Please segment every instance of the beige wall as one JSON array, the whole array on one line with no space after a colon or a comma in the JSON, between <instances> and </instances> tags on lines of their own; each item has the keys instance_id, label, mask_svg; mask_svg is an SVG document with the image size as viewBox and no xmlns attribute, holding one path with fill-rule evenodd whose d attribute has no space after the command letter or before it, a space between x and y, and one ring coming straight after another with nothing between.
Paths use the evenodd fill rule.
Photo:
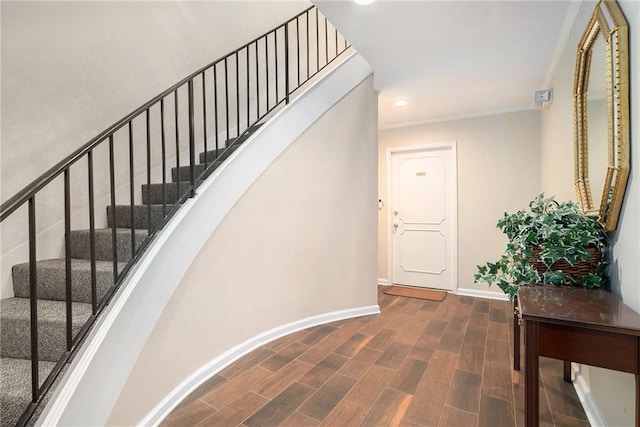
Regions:
<instances>
[{"instance_id":1,"label":"beige wall","mask_svg":"<svg viewBox=\"0 0 640 427\"><path fill-rule=\"evenodd\" d=\"M227 350L263 332L283 324L323 313L377 304L375 263L376 185L377 100L369 77L314 124L255 182L213 234L182 280L163 313L135 366L109 420L110 425L128 425L138 422L166 395L192 373Z\"/></svg>"},{"instance_id":2,"label":"beige wall","mask_svg":"<svg viewBox=\"0 0 640 427\"><path fill-rule=\"evenodd\" d=\"M629 24L630 42L631 116L631 173L617 231L611 234L610 273L614 293L621 296L626 304L640 312L640 218L640 178L636 170L640 162L640 127L637 122L640 105L640 82L634 77L640 75L640 58L637 48L640 44L640 3L633 1L619 1L620 6ZM584 2L580 7L576 21L551 84L555 97L550 109L544 111L541 118L542 128L542 186L544 191L562 195L562 199L575 200L573 173L573 134L572 95L576 50L577 45L594 7L595 2ZM608 425L615 426L633 425L635 410L635 385L633 376L597 368L583 366L582 370L598 407Z\"/></svg>"},{"instance_id":3,"label":"beige wall","mask_svg":"<svg viewBox=\"0 0 640 427\"><path fill-rule=\"evenodd\" d=\"M501 289L473 284L473 277L477 265L498 258L503 251L506 240L495 225L505 211L511 212L520 209L540 191L540 124L538 111L523 111L513 113L394 129L382 130L379 137L378 164L379 176L378 195L385 203L385 207L378 213L378 278L387 280L388 275L386 165L386 152L388 148L453 141L457 141L458 163L458 288L497 292L501 293Z\"/></svg>"}]
</instances>

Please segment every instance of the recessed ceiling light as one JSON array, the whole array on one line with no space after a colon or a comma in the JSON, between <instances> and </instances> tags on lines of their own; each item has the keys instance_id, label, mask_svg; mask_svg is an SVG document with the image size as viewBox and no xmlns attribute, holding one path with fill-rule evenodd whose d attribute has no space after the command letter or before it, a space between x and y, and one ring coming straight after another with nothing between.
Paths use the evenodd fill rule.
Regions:
<instances>
[{"instance_id":1,"label":"recessed ceiling light","mask_svg":"<svg viewBox=\"0 0 640 427\"><path fill-rule=\"evenodd\" d=\"M398 100L393 104L397 107L400 108L404 107L408 105L408 101L401 99L402 100Z\"/></svg>"},{"instance_id":2,"label":"recessed ceiling light","mask_svg":"<svg viewBox=\"0 0 640 427\"><path fill-rule=\"evenodd\" d=\"M367 5L372 3L376 0L354 0L355 3L361 5Z\"/></svg>"}]
</instances>

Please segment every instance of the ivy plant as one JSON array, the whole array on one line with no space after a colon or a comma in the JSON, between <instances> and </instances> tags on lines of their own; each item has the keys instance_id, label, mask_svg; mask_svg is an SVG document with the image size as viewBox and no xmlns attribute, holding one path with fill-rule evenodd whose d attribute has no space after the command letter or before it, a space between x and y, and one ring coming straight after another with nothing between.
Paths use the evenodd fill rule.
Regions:
<instances>
[{"instance_id":1,"label":"ivy plant","mask_svg":"<svg viewBox=\"0 0 640 427\"><path fill-rule=\"evenodd\" d=\"M573 202L557 203L553 197L546 199L543 192L529 203L529 208L511 214L505 213L496 226L507 235L508 242L502 255L499 260L479 266L474 278L474 283L485 283L498 286L513 300L520 286L539 283L593 288L602 287L606 283L605 264L601 260L592 271L578 279L571 276L557 266L557 261L563 260L573 267L579 261L586 261L591 256L588 248L596 248L602 253L606 244L606 235L596 218L582 213L578 205ZM543 263L546 268L542 274L532 265L535 250L538 261Z\"/></svg>"}]
</instances>

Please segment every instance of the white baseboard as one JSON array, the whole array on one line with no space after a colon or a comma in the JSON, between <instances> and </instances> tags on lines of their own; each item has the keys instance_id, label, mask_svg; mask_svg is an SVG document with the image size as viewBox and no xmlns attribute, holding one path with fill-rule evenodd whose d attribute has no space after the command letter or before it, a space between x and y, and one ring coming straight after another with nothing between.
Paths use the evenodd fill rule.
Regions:
<instances>
[{"instance_id":1,"label":"white baseboard","mask_svg":"<svg viewBox=\"0 0 640 427\"><path fill-rule=\"evenodd\" d=\"M589 387L581 374L581 371L578 364L572 363L572 369L574 376L573 384L579 399L581 403L590 424L594 427L607 426L606 422L595 401Z\"/></svg>"},{"instance_id":2,"label":"white baseboard","mask_svg":"<svg viewBox=\"0 0 640 427\"><path fill-rule=\"evenodd\" d=\"M377 284L381 286L388 286L392 285L388 282L388 279L378 278L378 280Z\"/></svg>"},{"instance_id":3,"label":"white baseboard","mask_svg":"<svg viewBox=\"0 0 640 427\"><path fill-rule=\"evenodd\" d=\"M381 313L378 305L362 307L332 312L306 318L280 326L264 332L230 349L203 366L187 378L165 397L138 425L145 426L156 426L183 400L207 380L230 364L259 347L279 338L297 331L319 325L345 319Z\"/></svg>"},{"instance_id":4,"label":"white baseboard","mask_svg":"<svg viewBox=\"0 0 640 427\"><path fill-rule=\"evenodd\" d=\"M489 291L478 290L465 288L458 288L454 293L458 295L467 296L490 299L507 301L508 297L506 294Z\"/></svg>"}]
</instances>

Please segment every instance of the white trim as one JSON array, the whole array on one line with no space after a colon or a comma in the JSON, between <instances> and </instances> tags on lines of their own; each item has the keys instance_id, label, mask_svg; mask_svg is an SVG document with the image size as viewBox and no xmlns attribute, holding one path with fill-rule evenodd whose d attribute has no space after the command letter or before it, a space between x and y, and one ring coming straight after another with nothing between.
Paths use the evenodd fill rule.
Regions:
<instances>
[{"instance_id":1,"label":"white trim","mask_svg":"<svg viewBox=\"0 0 640 427\"><path fill-rule=\"evenodd\" d=\"M389 286L391 285L387 279L379 278L378 279L378 285L383 286Z\"/></svg>"},{"instance_id":2,"label":"white trim","mask_svg":"<svg viewBox=\"0 0 640 427\"><path fill-rule=\"evenodd\" d=\"M505 114L524 111L532 110L532 105L524 105L513 107L500 109L490 110L464 114L440 117L409 122L404 122L379 126L378 130L384 130L409 127L452 121L477 118L482 117Z\"/></svg>"},{"instance_id":3,"label":"white trim","mask_svg":"<svg viewBox=\"0 0 640 427\"><path fill-rule=\"evenodd\" d=\"M324 113L371 74L371 66L358 54L354 54L305 91L285 108L277 113L232 154L227 162L217 169L199 188L196 197L187 201L174 217L162 230L130 273L112 302L98 321L38 420L36 425L105 425L145 344L162 312L190 265L210 236L240 198L275 159ZM243 161L232 161L241 156ZM260 139L270 144L259 143Z\"/></svg>"},{"instance_id":4,"label":"white trim","mask_svg":"<svg viewBox=\"0 0 640 427\"><path fill-rule=\"evenodd\" d=\"M561 57L566 47L570 34L575 22L581 3L580 1L574 1L570 3L564 22L557 40L556 46L550 61L544 80L543 89L549 89Z\"/></svg>"},{"instance_id":5,"label":"white trim","mask_svg":"<svg viewBox=\"0 0 640 427\"><path fill-rule=\"evenodd\" d=\"M606 426L607 424L592 394L590 389L581 373L580 365L572 362L572 369L574 376L573 384L586 415L591 426L595 427Z\"/></svg>"},{"instance_id":6,"label":"white trim","mask_svg":"<svg viewBox=\"0 0 640 427\"><path fill-rule=\"evenodd\" d=\"M480 290L465 288L458 288L455 294L463 296L469 296L478 298L482 298L498 300L507 301L509 297L505 294L496 292Z\"/></svg>"},{"instance_id":7,"label":"white trim","mask_svg":"<svg viewBox=\"0 0 640 427\"><path fill-rule=\"evenodd\" d=\"M264 332L234 347L207 363L187 378L164 398L138 425L143 426L155 426L165 419L176 406L201 385L215 374L243 356L268 343L286 335L315 326L345 319L377 314L381 313L378 305L363 307L327 313L303 319L280 326Z\"/></svg>"},{"instance_id":8,"label":"white trim","mask_svg":"<svg viewBox=\"0 0 640 427\"><path fill-rule=\"evenodd\" d=\"M391 147L386 149L386 187L387 201L386 205L387 213L387 243L388 283L394 283L393 274L393 235L392 230L393 218L392 211L393 207L391 173L391 159L393 154L418 151L450 150L451 152L453 166L452 181L449 185L447 190L454 192L454 197L451 215L453 223L451 239L450 240L451 245L453 269L451 274L452 288L446 291L456 292L457 287L458 255L458 191L457 178L458 174L457 159L457 141L447 141L443 142L430 144L420 144L408 146Z\"/></svg>"}]
</instances>

